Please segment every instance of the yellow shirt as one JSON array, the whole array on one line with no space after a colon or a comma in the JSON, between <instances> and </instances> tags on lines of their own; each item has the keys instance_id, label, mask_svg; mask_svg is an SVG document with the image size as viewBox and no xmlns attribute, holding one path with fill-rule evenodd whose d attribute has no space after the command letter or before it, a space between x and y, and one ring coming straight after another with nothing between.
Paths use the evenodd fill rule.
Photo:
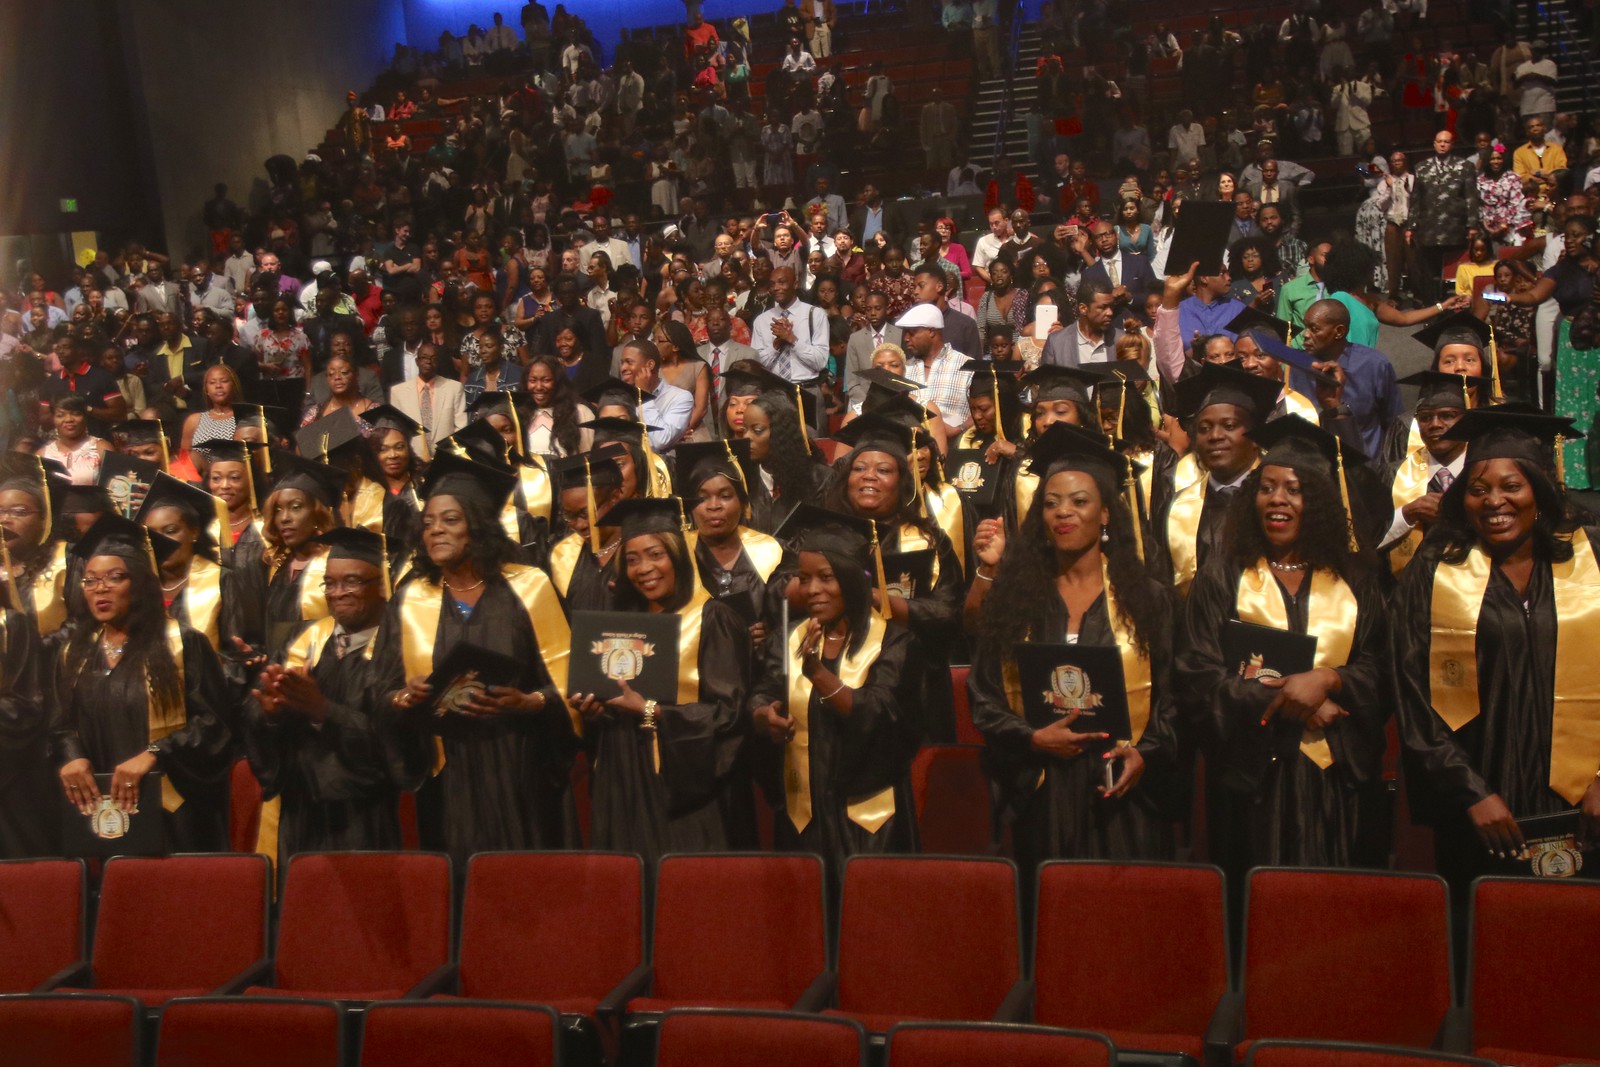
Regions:
<instances>
[{"instance_id":1,"label":"yellow shirt","mask_svg":"<svg viewBox=\"0 0 1600 1067\"><path fill-rule=\"evenodd\" d=\"M192 347L188 336L183 336L176 348L169 342L163 344L156 354L165 360L168 377L182 380L186 351ZM187 402L180 397L172 397L175 407L182 409L187 408Z\"/></svg>"},{"instance_id":2,"label":"yellow shirt","mask_svg":"<svg viewBox=\"0 0 1600 1067\"><path fill-rule=\"evenodd\" d=\"M1515 150L1513 157L1513 168L1516 174L1526 182L1535 172L1542 170L1552 173L1569 167L1563 146L1553 143L1546 143L1541 152L1536 152L1534 148L1525 143Z\"/></svg>"},{"instance_id":3,"label":"yellow shirt","mask_svg":"<svg viewBox=\"0 0 1600 1067\"><path fill-rule=\"evenodd\" d=\"M1475 279L1481 276L1492 276L1497 264L1495 259L1483 264L1464 262L1458 266L1455 278L1455 293L1470 298L1473 294Z\"/></svg>"}]
</instances>

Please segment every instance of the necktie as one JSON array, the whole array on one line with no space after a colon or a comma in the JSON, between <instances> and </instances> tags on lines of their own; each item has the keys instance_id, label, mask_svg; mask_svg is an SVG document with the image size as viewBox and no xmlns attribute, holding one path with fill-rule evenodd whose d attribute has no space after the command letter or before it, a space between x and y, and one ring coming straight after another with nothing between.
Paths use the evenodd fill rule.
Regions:
<instances>
[{"instance_id":1,"label":"necktie","mask_svg":"<svg viewBox=\"0 0 1600 1067\"><path fill-rule=\"evenodd\" d=\"M337 657L343 659L349 650L350 640L348 633L340 632L335 635L335 649Z\"/></svg>"},{"instance_id":2,"label":"necktie","mask_svg":"<svg viewBox=\"0 0 1600 1067\"><path fill-rule=\"evenodd\" d=\"M710 367L716 408L720 410L724 401L724 386L722 378L721 351L720 346L713 346L711 350L711 360Z\"/></svg>"},{"instance_id":3,"label":"necktie","mask_svg":"<svg viewBox=\"0 0 1600 1067\"><path fill-rule=\"evenodd\" d=\"M883 345L883 331L879 330L874 332L874 348Z\"/></svg>"},{"instance_id":4,"label":"necktie","mask_svg":"<svg viewBox=\"0 0 1600 1067\"><path fill-rule=\"evenodd\" d=\"M1107 259L1106 265L1110 283L1113 288L1119 285L1119 273L1116 259Z\"/></svg>"},{"instance_id":5,"label":"necktie","mask_svg":"<svg viewBox=\"0 0 1600 1067\"><path fill-rule=\"evenodd\" d=\"M1442 493L1448 490L1453 481L1454 477L1448 468L1442 467L1431 476L1428 485L1428 493Z\"/></svg>"},{"instance_id":6,"label":"necktie","mask_svg":"<svg viewBox=\"0 0 1600 1067\"><path fill-rule=\"evenodd\" d=\"M782 342L775 342L775 357L773 370L778 375L786 379L790 379L791 360L788 350L788 346ZM779 309L774 321L791 322L786 310Z\"/></svg>"},{"instance_id":7,"label":"necktie","mask_svg":"<svg viewBox=\"0 0 1600 1067\"><path fill-rule=\"evenodd\" d=\"M433 416L431 394L431 382L419 382L418 390L420 422L425 432L431 438L433 423Z\"/></svg>"}]
</instances>

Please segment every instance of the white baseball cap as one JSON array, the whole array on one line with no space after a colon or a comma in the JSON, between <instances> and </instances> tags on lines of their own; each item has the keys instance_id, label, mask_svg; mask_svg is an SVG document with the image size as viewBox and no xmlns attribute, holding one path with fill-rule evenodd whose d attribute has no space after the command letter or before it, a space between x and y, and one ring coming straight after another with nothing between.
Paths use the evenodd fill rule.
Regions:
<instances>
[{"instance_id":1,"label":"white baseball cap","mask_svg":"<svg viewBox=\"0 0 1600 1067\"><path fill-rule=\"evenodd\" d=\"M901 329L923 328L943 330L945 326L944 314L935 304L924 303L911 306L894 324Z\"/></svg>"}]
</instances>

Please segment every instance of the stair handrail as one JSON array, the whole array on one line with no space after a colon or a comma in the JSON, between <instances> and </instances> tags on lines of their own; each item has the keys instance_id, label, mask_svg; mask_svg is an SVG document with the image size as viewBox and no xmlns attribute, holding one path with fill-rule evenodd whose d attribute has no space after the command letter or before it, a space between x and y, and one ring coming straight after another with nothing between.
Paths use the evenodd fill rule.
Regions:
<instances>
[{"instance_id":1,"label":"stair handrail","mask_svg":"<svg viewBox=\"0 0 1600 1067\"><path fill-rule=\"evenodd\" d=\"M999 158L1003 152L1015 105L1015 80L1022 28L1025 20L1023 11L1019 6L1013 13L1005 54L1005 68L1003 74L1003 87L995 134L990 155L991 161Z\"/></svg>"},{"instance_id":2,"label":"stair handrail","mask_svg":"<svg viewBox=\"0 0 1600 1067\"><path fill-rule=\"evenodd\" d=\"M1531 36L1540 37L1552 43L1563 58L1569 59L1575 56L1581 64L1580 84L1583 96L1584 111L1592 111L1592 86L1591 61L1587 51L1583 49L1573 49L1572 44L1578 40L1578 34L1572 27L1564 12L1553 11L1543 0L1536 0L1533 9L1539 24L1532 28L1538 32Z\"/></svg>"}]
</instances>

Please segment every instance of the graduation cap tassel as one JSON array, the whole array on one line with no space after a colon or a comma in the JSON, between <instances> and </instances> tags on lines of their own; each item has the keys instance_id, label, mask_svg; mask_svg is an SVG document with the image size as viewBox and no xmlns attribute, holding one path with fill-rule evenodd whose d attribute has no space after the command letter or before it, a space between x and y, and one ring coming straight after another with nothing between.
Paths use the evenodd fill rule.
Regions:
<instances>
[{"instance_id":1,"label":"graduation cap tassel","mask_svg":"<svg viewBox=\"0 0 1600 1067\"><path fill-rule=\"evenodd\" d=\"M722 441L726 455L743 491L743 497L745 502L742 514L744 519L748 520L752 513L749 486L742 466L734 453L728 440L725 437Z\"/></svg>"},{"instance_id":2,"label":"graduation cap tassel","mask_svg":"<svg viewBox=\"0 0 1600 1067\"><path fill-rule=\"evenodd\" d=\"M386 536L381 530L378 530L381 579L381 585L385 592L386 597L393 594Z\"/></svg>"},{"instance_id":3,"label":"graduation cap tassel","mask_svg":"<svg viewBox=\"0 0 1600 1067\"><path fill-rule=\"evenodd\" d=\"M43 522L42 527L43 532L39 544L42 545L48 542L53 532L54 517L51 506L49 476L42 461L35 456L35 462L38 468ZM19 602L19 611L21 606Z\"/></svg>"},{"instance_id":4,"label":"graduation cap tassel","mask_svg":"<svg viewBox=\"0 0 1600 1067\"><path fill-rule=\"evenodd\" d=\"M1116 435L1118 439L1123 439L1123 426L1127 395L1131 382L1124 380L1123 387L1118 390L1118 403L1116 429Z\"/></svg>"},{"instance_id":5,"label":"graduation cap tassel","mask_svg":"<svg viewBox=\"0 0 1600 1067\"><path fill-rule=\"evenodd\" d=\"M1125 457L1127 476L1123 485L1132 521L1134 539L1137 556L1142 563L1145 559L1145 553L1142 533L1141 510L1139 506L1138 485L1131 458Z\"/></svg>"},{"instance_id":6,"label":"graduation cap tassel","mask_svg":"<svg viewBox=\"0 0 1600 1067\"><path fill-rule=\"evenodd\" d=\"M1488 353L1490 362L1492 387L1492 401L1497 404L1503 401L1504 397L1499 368L1497 344L1495 332L1493 325L1489 323L1489 349Z\"/></svg>"},{"instance_id":7,"label":"graduation cap tassel","mask_svg":"<svg viewBox=\"0 0 1600 1067\"><path fill-rule=\"evenodd\" d=\"M875 520L869 520L872 529L871 548L875 563L877 587L880 601L879 614L884 620L888 621L892 615L882 551L877 531L877 524Z\"/></svg>"},{"instance_id":8,"label":"graduation cap tassel","mask_svg":"<svg viewBox=\"0 0 1600 1067\"><path fill-rule=\"evenodd\" d=\"M1554 458L1556 478L1559 485L1565 489L1565 473L1564 446L1565 440L1563 434L1557 433L1554 439Z\"/></svg>"},{"instance_id":9,"label":"graduation cap tassel","mask_svg":"<svg viewBox=\"0 0 1600 1067\"><path fill-rule=\"evenodd\" d=\"M597 510L592 479L592 470L586 454L583 460L586 498L585 503L591 551L597 558L601 552L600 537L597 518Z\"/></svg>"},{"instance_id":10,"label":"graduation cap tassel","mask_svg":"<svg viewBox=\"0 0 1600 1067\"><path fill-rule=\"evenodd\" d=\"M263 443L268 446L262 450L264 472L270 477L272 473L270 454L271 448L271 439L265 414L264 409L259 417L260 421L260 428L263 435Z\"/></svg>"},{"instance_id":11,"label":"graduation cap tassel","mask_svg":"<svg viewBox=\"0 0 1600 1067\"><path fill-rule=\"evenodd\" d=\"M813 450L806 424L806 419L802 388L798 383L794 383L794 393L796 402L798 419L802 440L808 456L812 454Z\"/></svg>"},{"instance_id":12,"label":"graduation cap tassel","mask_svg":"<svg viewBox=\"0 0 1600 1067\"><path fill-rule=\"evenodd\" d=\"M1342 449L1342 442L1335 436L1336 455L1340 493L1346 520L1348 549L1353 553L1359 551L1359 547L1354 528L1351 506Z\"/></svg>"},{"instance_id":13,"label":"graduation cap tassel","mask_svg":"<svg viewBox=\"0 0 1600 1067\"><path fill-rule=\"evenodd\" d=\"M1002 442L1007 440L1003 422L999 385L999 374L997 372L991 375L991 389L993 399L996 439Z\"/></svg>"}]
</instances>

